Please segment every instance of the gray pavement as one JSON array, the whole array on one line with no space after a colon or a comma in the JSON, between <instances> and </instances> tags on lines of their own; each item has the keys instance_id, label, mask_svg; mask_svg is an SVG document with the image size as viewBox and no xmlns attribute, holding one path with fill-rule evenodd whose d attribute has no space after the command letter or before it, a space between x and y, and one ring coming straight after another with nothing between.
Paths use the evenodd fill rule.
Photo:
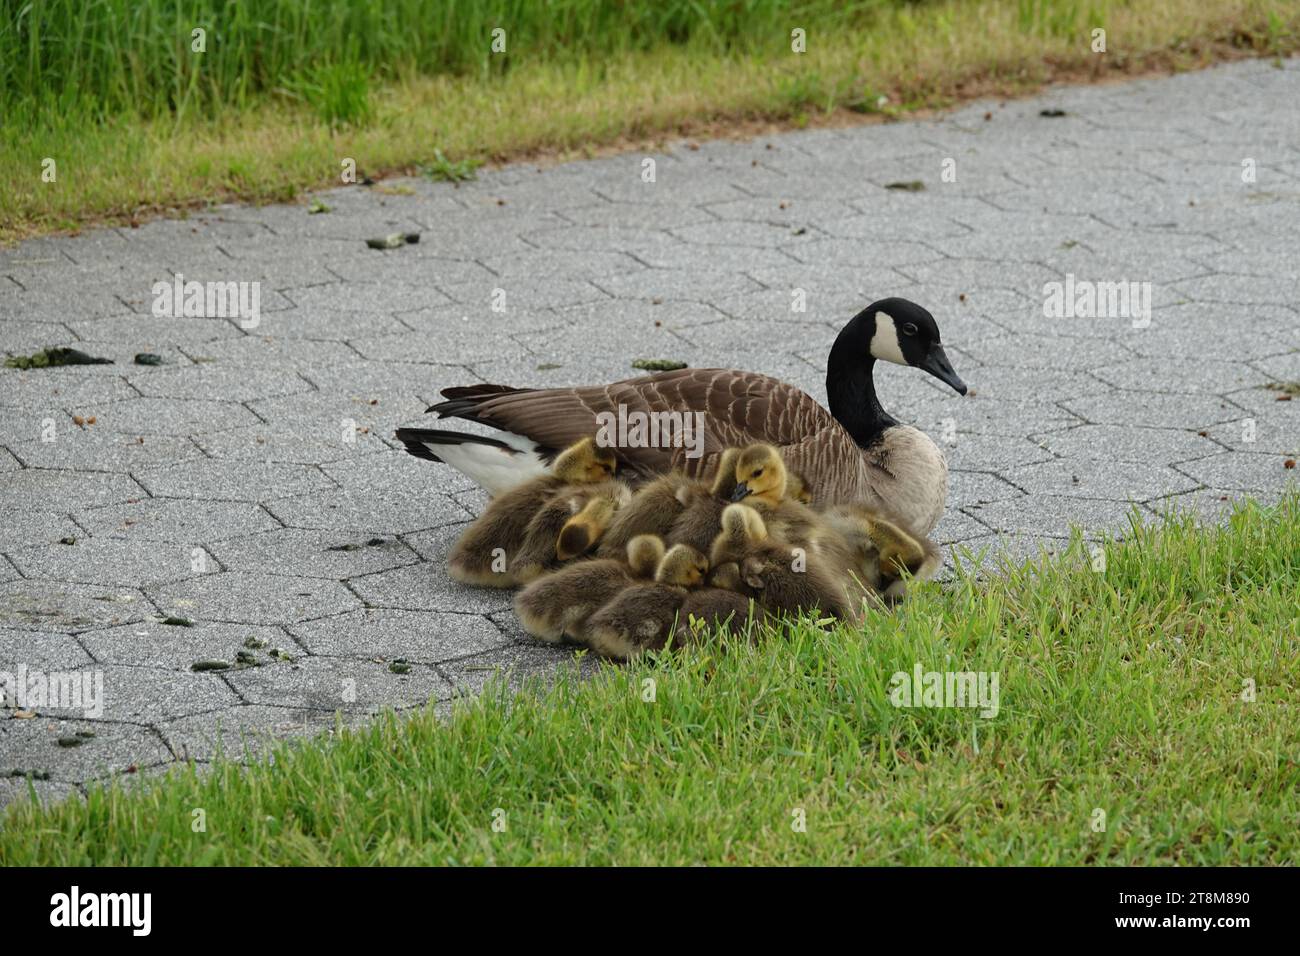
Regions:
<instances>
[{"instance_id":1,"label":"gray pavement","mask_svg":"<svg viewBox=\"0 0 1300 956\"><path fill-rule=\"evenodd\" d=\"M323 195L332 212L310 216L306 206L222 207L187 219L30 242L0 253L0 325L7 354L69 344L117 364L0 373L0 669L103 679L96 715L39 704L0 710L0 801L27 792L26 772L42 795L57 797L114 774L145 775L270 735L316 733L389 707L407 709L477 689L497 667L544 673L572 655L531 643L516 626L506 593L468 590L449 582L442 564L452 539L482 508L484 496L451 470L409 458L390 437L396 425L418 422L440 387L483 380L525 385L591 383L631 376L636 357L751 368L784 377L822 398L825 354L841 324L873 298L902 294L931 308L973 397L961 399L919 372L882 366L877 381L886 408L945 442L954 473L942 541L1013 555L1059 545L1075 523L1097 538L1125 529L1131 501L1149 516L1172 504L1214 517L1239 495L1272 500L1297 473L1283 464L1300 450L1300 404L1267 385L1300 380L1300 273L1294 244L1300 199L1300 62L1251 61L1178 77L1051 91L1029 101L975 104L934 120L767 136L745 143L678 144L655 159L655 183L644 182L642 153L540 168L513 165L459 186L411 181L409 196L355 185ZM261 282L262 316L254 329L233 318L155 318L153 283L186 280ZM1075 281L1150 283L1151 316L1046 317L1045 284ZM420 244L375 252L362 239L418 230ZM250 665L194 672L196 662L235 661L242 651ZM136 352L161 354L162 367L133 365ZM806 291L807 312L791 311L796 289Z\"/></svg>"}]
</instances>

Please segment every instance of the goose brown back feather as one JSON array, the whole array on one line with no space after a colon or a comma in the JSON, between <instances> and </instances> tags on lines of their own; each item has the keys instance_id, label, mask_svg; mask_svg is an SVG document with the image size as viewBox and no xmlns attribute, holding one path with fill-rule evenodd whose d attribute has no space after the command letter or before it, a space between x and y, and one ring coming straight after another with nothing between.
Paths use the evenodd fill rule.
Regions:
<instances>
[{"instance_id":1,"label":"goose brown back feather","mask_svg":"<svg viewBox=\"0 0 1300 956\"><path fill-rule=\"evenodd\" d=\"M546 389L513 389L495 384L444 389L445 401L430 408L444 417L458 417L525 436L547 449L560 449L598 431L600 413L617 414L621 404L628 413L704 412L703 454L698 458L687 458L687 448L615 447L621 469L646 477L676 468L691 476L708 479L714 474L723 449L763 442L777 447L790 468L807 477L815 502L875 501L877 497L867 479L863 451L830 413L802 390L767 375L730 369L681 369L598 386Z\"/></svg>"}]
</instances>

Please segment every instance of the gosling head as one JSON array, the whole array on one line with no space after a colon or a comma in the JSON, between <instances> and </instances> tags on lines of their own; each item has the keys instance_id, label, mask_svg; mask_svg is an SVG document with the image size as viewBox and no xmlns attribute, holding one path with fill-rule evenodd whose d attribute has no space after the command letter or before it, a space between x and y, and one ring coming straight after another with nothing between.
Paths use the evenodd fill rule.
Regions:
<instances>
[{"instance_id":1,"label":"gosling head","mask_svg":"<svg viewBox=\"0 0 1300 956\"><path fill-rule=\"evenodd\" d=\"M968 388L954 370L941 344L939 330L932 314L912 301L894 297L880 300L871 304L850 322L841 334L841 338L848 337L849 346L860 355L864 352L871 358L919 368L948 385L963 396Z\"/></svg>"},{"instance_id":2,"label":"gosling head","mask_svg":"<svg viewBox=\"0 0 1300 956\"><path fill-rule=\"evenodd\" d=\"M552 466L553 474L565 481L573 483L592 483L609 479L614 475L617 467L617 460L612 448L598 446L592 438L583 438L566 449L556 458Z\"/></svg>"},{"instance_id":3,"label":"gosling head","mask_svg":"<svg viewBox=\"0 0 1300 956\"><path fill-rule=\"evenodd\" d=\"M788 474L778 451L770 445L756 444L745 448L737 457L735 467L736 484L730 500L736 502L752 498L754 504L777 506L787 494Z\"/></svg>"},{"instance_id":4,"label":"gosling head","mask_svg":"<svg viewBox=\"0 0 1300 956\"><path fill-rule=\"evenodd\" d=\"M628 543L626 551L629 566L636 577L652 578L665 555L665 546L663 541L658 535L646 534L633 537Z\"/></svg>"},{"instance_id":5,"label":"gosling head","mask_svg":"<svg viewBox=\"0 0 1300 956\"><path fill-rule=\"evenodd\" d=\"M712 565L717 566L737 560L738 555L767 538L766 525L757 511L745 504L730 504L723 511L721 517L721 528L711 544L710 561Z\"/></svg>"},{"instance_id":6,"label":"gosling head","mask_svg":"<svg viewBox=\"0 0 1300 956\"><path fill-rule=\"evenodd\" d=\"M694 548L684 544L678 544L667 550L655 574L656 583L672 585L687 588L696 587L703 583L708 570L708 560L703 554Z\"/></svg>"},{"instance_id":7,"label":"gosling head","mask_svg":"<svg viewBox=\"0 0 1300 956\"><path fill-rule=\"evenodd\" d=\"M557 537L555 553L558 560L568 561L588 551L597 543L617 511L618 505L616 501L606 496L595 496L566 522Z\"/></svg>"}]
</instances>

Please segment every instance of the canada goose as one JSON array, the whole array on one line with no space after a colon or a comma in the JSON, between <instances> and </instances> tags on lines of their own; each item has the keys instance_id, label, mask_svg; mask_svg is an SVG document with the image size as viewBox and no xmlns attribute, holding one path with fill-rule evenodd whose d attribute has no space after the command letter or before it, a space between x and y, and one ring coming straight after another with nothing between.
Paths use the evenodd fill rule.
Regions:
<instances>
[{"instance_id":1,"label":"canada goose","mask_svg":"<svg viewBox=\"0 0 1300 956\"><path fill-rule=\"evenodd\" d=\"M625 661L645 650L658 650L668 642L679 610L690 589L700 587L708 570L708 560L697 549L678 544L668 549L655 572L654 582L627 587L593 614L585 625L584 643L604 656Z\"/></svg>"},{"instance_id":2,"label":"canada goose","mask_svg":"<svg viewBox=\"0 0 1300 956\"><path fill-rule=\"evenodd\" d=\"M763 518L751 507L740 503L729 505L723 512L720 530L710 550L709 561L714 567L734 562L738 565L742 593L754 598L772 612L796 613L817 609L842 619L855 618L855 603L847 596L856 588L846 571L833 570L811 554L799 555L789 544L770 537Z\"/></svg>"},{"instance_id":3,"label":"canada goose","mask_svg":"<svg viewBox=\"0 0 1300 956\"><path fill-rule=\"evenodd\" d=\"M714 474L723 448L763 442L778 447L788 466L809 481L815 504L855 502L887 510L919 533L929 533L942 514L947 492L947 462L928 435L887 415L877 399L873 376L877 360L920 368L964 395L968 390L947 359L934 318L923 307L902 298L888 298L870 304L844 326L832 347L826 367L829 412L803 391L763 374L727 369L687 369L660 373L601 386L529 390L499 384L444 388L444 400L428 408L443 418L460 418L493 427L502 433L490 438L437 429L398 429L397 436L415 456L448 463L496 495L542 472L556 452L581 436L598 433L602 417L701 413L705 437L700 457L690 457L685 447L619 447L616 453L628 472L644 478L679 468L689 475L706 478Z\"/></svg>"},{"instance_id":4,"label":"canada goose","mask_svg":"<svg viewBox=\"0 0 1300 956\"><path fill-rule=\"evenodd\" d=\"M491 587L513 587L517 584L514 549L519 547L528 534L530 524L540 511L563 490L571 486L592 485L608 481L615 472L617 461L611 450L598 447L591 437L577 440L556 457L551 468L514 489L492 499L484 513L470 525L454 546L449 557L449 572L455 580L468 584ZM533 551L540 547L540 537L534 535ZM547 547L553 550L557 538L553 534Z\"/></svg>"},{"instance_id":5,"label":"canada goose","mask_svg":"<svg viewBox=\"0 0 1300 956\"><path fill-rule=\"evenodd\" d=\"M565 566L530 583L515 597L514 606L522 626L531 635L544 641L557 642L566 636L582 641L587 618L629 585L651 580L666 551L662 540L652 535L643 535L633 539L627 546L626 561L612 558L586 560Z\"/></svg>"},{"instance_id":6,"label":"canada goose","mask_svg":"<svg viewBox=\"0 0 1300 956\"><path fill-rule=\"evenodd\" d=\"M823 519L846 540L852 549L855 569L865 585L879 593L887 604L895 603L905 598L906 585L903 572L915 579L922 580L932 577L942 563L942 555L937 545L928 537L912 533L887 516L865 506L844 504L825 509Z\"/></svg>"}]
</instances>

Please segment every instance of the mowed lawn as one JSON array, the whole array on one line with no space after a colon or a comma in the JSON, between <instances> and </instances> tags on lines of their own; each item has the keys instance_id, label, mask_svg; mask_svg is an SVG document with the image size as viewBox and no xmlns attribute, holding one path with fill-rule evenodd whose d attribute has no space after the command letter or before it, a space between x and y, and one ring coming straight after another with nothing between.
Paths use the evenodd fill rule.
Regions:
<instances>
[{"instance_id":1,"label":"mowed lawn","mask_svg":"<svg viewBox=\"0 0 1300 956\"><path fill-rule=\"evenodd\" d=\"M0 864L1287 864L1300 859L1300 600L1300 496L1270 508L1247 504L1222 527L1202 530L1187 518L1135 528L1127 541L1096 551L1080 539L1062 559L923 587L896 616L874 616L861 628L823 628L808 620L751 645L723 648L715 642L628 666L603 665L588 679L529 685L516 695L497 682L483 697L462 702L450 723L424 712L314 742L281 744L272 759L181 771L132 793L104 789L44 811L29 804L11 808L0 829ZM921 671L969 671L998 676L998 713L987 719L971 708L894 706L891 682Z\"/></svg>"},{"instance_id":2,"label":"mowed lawn","mask_svg":"<svg viewBox=\"0 0 1300 956\"><path fill-rule=\"evenodd\" d=\"M587 153L600 148L652 148L665 137L753 132L771 123L787 126L892 118L978 96L1024 93L1054 79L1075 80L1193 68L1234 56L1286 56L1300 46L1300 2L1293 0L684 0L160 0L17 0L0 6L0 154L0 241L79 228L96 221L132 223L157 212L185 210L224 200L288 201L309 189L340 184L343 160L353 160L361 176L425 170L430 176L460 175L478 161Z\"/></svg>"}]
</instances>

